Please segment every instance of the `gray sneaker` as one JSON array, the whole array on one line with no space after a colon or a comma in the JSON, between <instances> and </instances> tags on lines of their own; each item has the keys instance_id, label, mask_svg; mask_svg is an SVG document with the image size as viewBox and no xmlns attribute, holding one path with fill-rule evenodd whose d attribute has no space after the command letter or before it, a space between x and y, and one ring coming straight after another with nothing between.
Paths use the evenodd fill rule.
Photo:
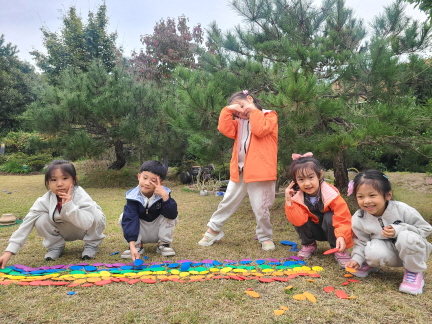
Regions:
<instances>
[{"instance_id":1,"label":"gray sneaker","mask_svg":"<svg viewBox=\"0 0 432 324\"><path fill-rule=\"evenodd\" d=\"M65 247L63 246L60 247L48 249L48 251L45 256L45 261L54 261L56 260L63 254L64 250Z\"/></svg>"},{"instance_id":2,"label":"gray sneaker","mask_svg":"<svg viewBox=\"0 0 432 324\"><path fill-rule=\"evenodd\" d=\"M85 243L83 252L82 253L82 257L80 257L84 260L94 259L92 258L94 258L98 250L98 246L93 246L86 243Z\"/></svg>"},{"instance_id":3,"label":"gray sneaker","mask_svg":"<svg viewBox=\"0 0 432 324\"><path fill-rule=\"evenodd\" d=\"M173 256L175 255L175 251L171 248L169 244L162 244L157 246L156 252L161 254L163 256Z\"/></svg>"}]
</instances>

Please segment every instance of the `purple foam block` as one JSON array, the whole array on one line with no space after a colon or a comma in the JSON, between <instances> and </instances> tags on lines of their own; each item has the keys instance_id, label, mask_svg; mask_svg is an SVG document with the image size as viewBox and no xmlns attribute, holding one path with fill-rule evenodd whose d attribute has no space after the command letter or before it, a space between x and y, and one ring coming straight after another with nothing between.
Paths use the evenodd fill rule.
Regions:
<instances>
[{"instance_id":1,"label":"purple foam block","mask_svg":"<svg viewBox=\"0 0 432 324\"><path fill-rule=\"evenodd\" d=\"M215 261L210 259L206 259L201 261L203 262L201 263L208 264L212 263Z\"/></svg>"},{"instance_id":2,"label":"purple foam block","mask_svg":"<svg viewBox=\"0 0 432 324\"><path fill-rule=\"evenodd\" d=\"M265 260L272 262L278 262L279 260L280 259L268 258Z\"/></svg>"},{"instance_id":3,"label":"purple foam block","mask_svg":"<svg viewBox=\"0 0 432 324\"><path fill-rule=\"evenodd\" d=\"M179 260L178 263L190 263L188 262L192 263L192 261L190 260Z\"/></svg>"},{"instance_id":4,"label":"purple foam block","mask_svg":"<svg viewBox=\"0 0 432 324\"><path fill-rule=\"evenodd\" d=\"M90 264L86 263L79 263L76 265L81 266L86 266Z\"/></svg>"},{"instance_id":5,"label":"purple foam block","mask_svg":"<svg viewBox=\"0 0 432 324\"><path fill-rule=\"evenodd\" d=\"M95 263L91 265L95 267L101 266L105 265L103 264L105 263Z\"/></svg>"},{"instance_id":6,"label":"purple foam block","mask_svg":"<svg viewBox=\"0 0 432 324\"><path fill-rule=\"evenodd\" d=\"M291 256L290 258L294 260L299 260L297 261L302 260L302 258L297 256Z\"/></svg>"},{"instance_id":7,"label":"purple foam block","mask_svg":"<svg viewBox=\"0 0 432 324\"><path fill-rule=\"evenodd\" d=\"M126 266L126 264L122 263L113 263L112 266L117 267Z\"/></svg>"}]
</instances>

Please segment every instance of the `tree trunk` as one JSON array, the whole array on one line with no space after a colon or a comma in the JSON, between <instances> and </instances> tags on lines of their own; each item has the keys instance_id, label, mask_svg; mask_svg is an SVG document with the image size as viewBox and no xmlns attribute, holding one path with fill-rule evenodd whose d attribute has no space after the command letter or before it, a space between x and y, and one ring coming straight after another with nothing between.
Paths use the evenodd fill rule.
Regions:
<instances>
[{"instance_id":1,"label":"tree trunk","mask_svg":"<svg viewBox=\"0 0 432 324\"><path fill-rule=\"evenodd\" d=\"M123 142L120 140L116 140L114 144L116 157L116 161L115 161L110 165L108 169L110 169L119 170L125 166L126 162L125 153L124 155L123 146Z\"/></svg>"},{"instance_id":2,"label":"tree trunk","mask_svg":"<svg viewBox=\"0 0 432 324\"><path fill-rule=\"evenodd\" d=\"M348 173L346 164L345 151L341 151L333 160L334 174L335 179L334 184L337 187L341 194L345 194L347 193L348 181Z\"/></svg>"},{"instance_id":3,"label":"tree trunk","mask_svg":"<svg viewBox=\"0 0 432 324\"><path fill-rule=\"evenodd\" d=\"M168 155L169 154L165 153L163 159L163 164L168 171L168 161L169 163Z\"/></svg>"}]
</instances>

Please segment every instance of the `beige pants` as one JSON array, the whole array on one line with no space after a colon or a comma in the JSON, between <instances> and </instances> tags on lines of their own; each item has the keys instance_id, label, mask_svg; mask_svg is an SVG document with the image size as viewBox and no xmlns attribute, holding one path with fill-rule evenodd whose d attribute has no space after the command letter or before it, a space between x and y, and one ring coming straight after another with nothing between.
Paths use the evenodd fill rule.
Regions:
<instances>
[{"instance_id":1,"label":"beige pants","mask_svg":"<svg viewBox=\"0 0 432 324\"><path fill-rule=\"evenodd\" d=\"M140 219L140 229L139 234L137 240L137 245L140 242L144 244L147 243L152 243L171 244L173 237L175 227L178 222L178 217L175 219L169 219L161 215L153 221L149 222ZM123 214L121 214L119 221L120 227Z\"/></svg>"},{"instance_id":2,"label":"beige pants","mask_svg":"<svg viewBox=\"0 0 432 324\"><path fill-rule=\"evenodd\" d=\"M237 210L244 198L248 195L252 209L255 215L257 225L256 228L256 234L260 242L272 240L272 226L270 220L270 212L269 210L273 204L275 199L275 181L264 181L248 183L243 183L243 177L241 174L239 183L229 181L226 192L216 211L212 215L207 225L211 229L216 232L220 232L223 226L232 214Z\"/></svg>"}]
</instances>

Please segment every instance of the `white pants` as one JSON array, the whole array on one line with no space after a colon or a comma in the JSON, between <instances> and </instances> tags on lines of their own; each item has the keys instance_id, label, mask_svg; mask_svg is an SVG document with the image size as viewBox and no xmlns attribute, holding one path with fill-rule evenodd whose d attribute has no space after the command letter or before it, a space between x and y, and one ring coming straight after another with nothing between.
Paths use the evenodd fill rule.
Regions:
<instances>
[{"instance_id":1,"label":"white pants","mask_svg":"<svg viewBox=\"0 0 432 324\"><path fill-rule=\"evenodd\" d=\"M220 232L223 226L229 218L238 208L244 198L248 195L252 209L255 215L257 225L256 228L256 234L260 242L272 240L272 226L270 220L270 212L269 210L273 204L275 199L275 181L265 181L246 183L243 182L243 177L241 174L239 184L230 180L228 184L227 189L222 201L219 203L218 208L211 217L207 225L211 229L216 232Z\"/></svg>"},{"instance_id":2,"label":"white pants","mask_svg":"<svg viewBox=\"0 0 432 324\"><path fill-rule=\"evenodd\" d=\"M138 237L136 242L138 245L140 241L142 244L149 243L171 244L173 239L174 229L178 222L178 217L175 219L169 219L161 215L153 221L149 222L140 219L140 228ZM119 224L121 225L123 214L120 215Z\"/></svg>"},{"instance_id":3,"label":"white pants","mask_svg":"<svg viewBox=\"0 0 432 324\"><path fill-rule=\"evenodd\" d=\"M87 244L96 248L101 243L105 236L103 233L106 225L106 220L104 215L101 211L98 215L95 215L95 221L89 229L85 230L74 225L63 218L58 220L62 222L54 222L51 216L47 213L45 213L36 220L35 227L39 235L44 238L42 244L46 249L59 248L65 245L65 241L83 240Z\"/></svg>"},{"instance_id":4,"label":"white pants","mask_svg":"<svg viewBox=\"0 0 432 324\"><path fill-rule=\"evenodd\" d=\"M427 267L426 262L428 259L432 249L432 244L416 233L411 231L401 231L399 234L395 243L390 240L373 239L366 244L365 251L365 258L369 266L374 267L384 266L397 267L403 267L408 270L414 272L421 272L425 271Z\"/></svg>"}]
</instances>

